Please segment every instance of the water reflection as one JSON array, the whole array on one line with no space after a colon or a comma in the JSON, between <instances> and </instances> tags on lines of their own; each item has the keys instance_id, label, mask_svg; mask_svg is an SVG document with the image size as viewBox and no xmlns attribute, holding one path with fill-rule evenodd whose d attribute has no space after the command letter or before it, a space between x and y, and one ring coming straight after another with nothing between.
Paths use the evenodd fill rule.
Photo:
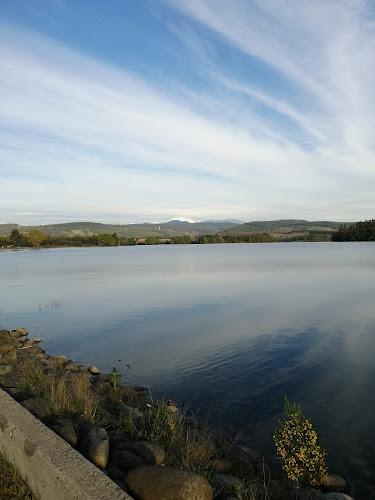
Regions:
<instances>
[{"instance_id":1,"label":"water reflection","mask_svg":"<svg viewBox=\"0 0 375 500\"><path fill-rule=\"evenodd\" d=\"M375 273L374 244L339 244L210 245L47 250L38 252L3 252L0 256L2 287L0 323L9 328L24 326L40 335L48 352L63 353L74 359L95 363L102 371L109 371L116 365L126 382L150 385L155 396L166 394L179 401L190 402L192 409L211 414L212 420L247 428L252 437L273 453L271 432L281 414L284 395L302 404L304 411L327 439L331 462L337 472L350 477L360 474L349 458L357 456L367 461L369 467L374 466L375 425L374 421L375 351L374 326ZM59 303L60 307L39 309L39 304Z\"/></svg>"}]
</instances>

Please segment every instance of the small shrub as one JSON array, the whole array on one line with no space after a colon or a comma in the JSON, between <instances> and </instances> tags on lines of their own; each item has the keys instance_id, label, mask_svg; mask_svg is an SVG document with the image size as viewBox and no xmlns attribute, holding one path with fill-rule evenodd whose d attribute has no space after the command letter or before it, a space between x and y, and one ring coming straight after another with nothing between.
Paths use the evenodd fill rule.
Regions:
<instances>
[{"instance_id":1,"label":"small shrub","mask_svg":"<svg viewBox=\"0 0 375 500\"><path fill-rule=\"evenodd\" d=\"M316 489L321 483L327 472L325 461L326 452L323 447L318 444L318 437L309 419L305 418L299 405L289 403L286 396L284 406L285 410L283 419L279 421L281 427L275 430L273 437L277 448L277 452L282 458L284 463L283 468L286 472L288 478L297 483L297 489L301 486L307 488Z\"/></svg>"},{"instance_id":2,"label":"small shrub","mask_svg":"<svg viewBox=\"0 0 375 500\"><path fill-rule=\"evenodd\" d=\"M118 368L113 367L112 369L112 373L110 375L110 384L111 386L115 391L119 389L120 388L121 376L117 369Z\"/></svg>"}]
</instances>

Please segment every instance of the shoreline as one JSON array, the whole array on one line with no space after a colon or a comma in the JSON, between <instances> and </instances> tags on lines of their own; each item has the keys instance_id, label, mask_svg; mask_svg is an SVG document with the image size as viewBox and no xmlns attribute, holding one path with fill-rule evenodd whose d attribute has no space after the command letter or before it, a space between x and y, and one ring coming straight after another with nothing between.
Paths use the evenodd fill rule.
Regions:
<instances>
[{"instance_id":1,"label":"shoreline","mask_svg":"<svg viewBox=\"0 0 375 500\"><path fill-rule=\"evenodd\" d=\"M260 453L241 444L224 442L215 430L202 428L199 422L182 413L172 401L164 400L155 402L146 395L146 387L120 386L120 377L115 368L111 374L102 374L93 366L87 368L62 356L49 356L40 346L41 338L29 340L25 328L11 331L0 330L0 384L12 397L21 398L20 404L28 406L30 411L62 437L108 475L119 486L131 495L137 486L127 484L136 472L144 467L156 467L157 473L163 473L162 467L172 475L181 470L189 471L189 480L197 481L207 493L209 498L219 490L232 495L234 486L243 492L237 498L246 498L244 490L250 486L261 499L266 493L270 499L287 499L291 492L291 484L283 478L279 471L271 470L271 466L262 458ZM63 380L71 393L76 390L74 384L78 384L87 396L89 392L106 398L103 408L83 407L74 413L69 405L59 412L49 390L40 388L35 377L36 371L44 381L58 385ZM187 427L194 436L192 452L199 445L201 454L205 453L204 462L188 463L177 463L174 455L178 454L171 444L175 438L173 429L180 427L185 432ZM8 387L25 374L20 367L22 362L26 364L31 362L34 375L20 383L21 387ZM103 448L108 448L103 462L103 450L96 459L91 449L99 444ZM154 426L163 426L163 436L155 436ZM95 446L84 443L90 432L94 437ZM350 493L343 479L340 488ZM35 409L33 405L37 399L39 406ZM38 389L31 396L33 386ZM327 498L323 493L319 493L322 499Z\"/></svg>"}]
</instances>

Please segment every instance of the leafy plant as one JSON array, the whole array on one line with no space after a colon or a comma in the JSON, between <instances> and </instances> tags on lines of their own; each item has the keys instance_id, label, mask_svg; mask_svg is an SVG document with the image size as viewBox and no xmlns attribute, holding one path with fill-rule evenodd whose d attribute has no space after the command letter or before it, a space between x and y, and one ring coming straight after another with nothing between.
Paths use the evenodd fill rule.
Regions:
<instances>
[{"instance_id":1,"label":"leafy plant","mask_svg":"<svg viewBox=\"0 0 375 500\"><path fill-rule=\"evenodd\" d=\"M112 369L112 373L110 375L110 384L114 390L116 390L120 388L121 376L117 369L118 368L113 367Z\"/></svg>"},{"instance_id":2,"label":"leafy plant","mask_svg":"<svg viewBox=\"0 0 375 500\"><path fill-rule=\"evenodd\" d=\"M282 457L284 463L283 468L286 472L288 478L297 483L297 489L301 486L312 489L316 489L321 483L324 477L327 473L325 462L326 451L322 446L318 444L318 437L309 419L305 418L299 405L295 403L290 404L285 396L284 406L285 410L282 420L279 420L280 428L275 430L273 436L277 449L278 454Z\"/></svg>"}]
</instances>

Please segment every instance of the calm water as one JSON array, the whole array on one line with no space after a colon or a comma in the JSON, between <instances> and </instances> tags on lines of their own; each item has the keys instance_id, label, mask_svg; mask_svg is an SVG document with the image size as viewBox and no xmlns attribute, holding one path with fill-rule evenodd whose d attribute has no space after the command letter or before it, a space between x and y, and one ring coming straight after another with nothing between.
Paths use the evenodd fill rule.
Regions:
<instances>
[{"instance_id":1,"label":"calm water","mask_svg":"<svg viewBox=\"0 0 375 500\"><path fill-rule=\"evenodd\" d=\"M43 339L43 347L51 354L65 354L72 359L94 364L105 373L117 367L126 383L149 385L154 397L166 395L191 407L215 422L244 428L261 453L273 453L272 432L281 414L284 396L301 403L303 410L326 440L330 463L337 473L363 484L375 484L375 282L375 243L291 243L187 246L159 246L44 250L40 251L4 251L0 253L1 298L0 305L0 326L11 329L23 326Z\"/></svg>"}]
</instances>

